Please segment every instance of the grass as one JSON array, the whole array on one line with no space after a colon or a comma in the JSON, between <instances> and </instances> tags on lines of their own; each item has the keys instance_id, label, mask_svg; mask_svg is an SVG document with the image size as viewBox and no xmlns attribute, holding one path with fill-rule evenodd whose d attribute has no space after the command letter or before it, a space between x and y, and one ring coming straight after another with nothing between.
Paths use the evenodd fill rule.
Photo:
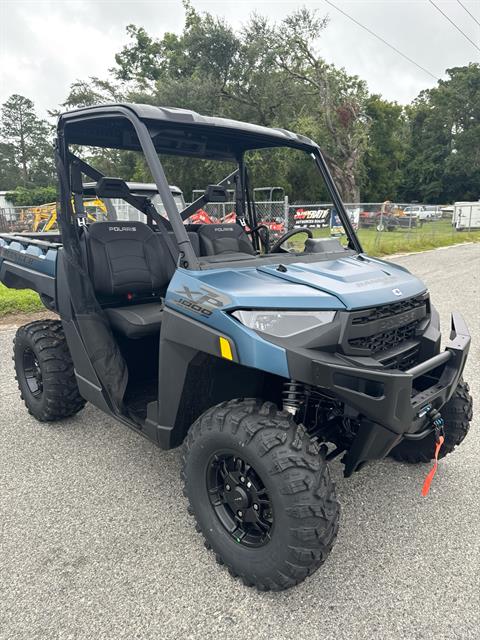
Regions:
<instances>
[{"instance_id":1,"label":"grass","mask_svg":"<svg viewBox=\"0 0 480 640\"><path fill-rule=\"evenodd\" d=\"M378 233L373 229L360 229L358 234L365 252L371 255L380 256L402 253L415 252L467 242L480 242L480 230L459 232L454 229L448 219L426 223L421 227L410 229L402 229L395 231Z\"/></svg>"},{"instance_id":2,"label":"grass","mask_svg":"<svg viewBox=\"0 0 480 640\"><path fill-rule=\"evenodd\" d=\"M449 220L440 220L431 223L427 223L418 228L397 230L397 231L377 233L375 229L359 229L358 234L365 252L373 256L382 256L400 253L416 252L466 242L480 242L480 230L468 232L458 232L454 230ZM9 289L0 283L0 317L15 313L36 311L44 309L38 295L30 290L19 290ZM314 231L315 237L324 237L330 234L330 229L323 229Z\"/></svg>"},{"instance_id":3,"label":"grass","mask_svg":"<svg viewBox=\"0 0 480 640\"><path fill-rule=\"evenodd\" d=\"M361 229L357 232L365 253L374 256L384 256L399 253L415 252L467 242L480 242L480 230L457 232L448 220L440 220L434 222L426 223L421 227L409 229L408 228L378 233L375 229ZM316 237L329 237L330 229L323 229L314 232Z\"/></svg>"},{"instance_id":4,"label":"grass","mask_svg":"<svg viewBox=\"0 0 480 640\"><path fill-rule=\"evenodd\" d=\"M31 290L21 290L9 289L0 283L0 317L6 316L8 314L38 311L44 309L44 307L37 293Z\"/></svg>"}]
</instances>

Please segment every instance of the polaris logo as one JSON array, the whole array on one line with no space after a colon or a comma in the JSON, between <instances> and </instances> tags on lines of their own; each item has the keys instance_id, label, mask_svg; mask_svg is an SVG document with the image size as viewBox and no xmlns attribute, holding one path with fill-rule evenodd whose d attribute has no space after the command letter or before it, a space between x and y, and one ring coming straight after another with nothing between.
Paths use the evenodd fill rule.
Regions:
<instances>
[{"instance_id":1,"label":"polaris logo","mask_svg":"<svg viewBox=\"0 0 480 640\"><path fill-rule=\"evenodd\" d=\"M401 290L397 288L393 288L395 289L392 289L392 293L397 296L401 296L403 295Z\"/></svg>"},{"instance_id":2,"label":"polaris logo","mask_svg":"<svg viewBox=\"0 0 480 640\"><path fill-rule=\"evenodd\" d=\"M131 231L135 232L136 231L136 227L132 226L133 227L125 227L113 226L109 226L108 229L109 231L120 232Z\"/></svg>"},{"instance_id":3,"label":"polaris logo","mask_svg":"<svg viewBox=\"0 0 480 640\"><path fill-rule=\"evenodd\" d=\"M229 228L223 227L217 227L219 228L214 228L214 231L217 232L233 232L233 227Z\"/></svg>"}]
</instances>

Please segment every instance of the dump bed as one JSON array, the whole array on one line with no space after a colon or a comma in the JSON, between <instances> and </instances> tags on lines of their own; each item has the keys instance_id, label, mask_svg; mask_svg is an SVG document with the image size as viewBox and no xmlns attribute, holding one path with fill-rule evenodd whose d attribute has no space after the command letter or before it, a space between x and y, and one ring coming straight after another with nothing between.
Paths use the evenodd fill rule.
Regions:
<instances>
[{"instance_id":1,"label":"dump bed","mask_svg":"<svg viewBox=\"0 0 480 640\"><path fill-rule=\"evenodd\" d=\"M56 285L55 281L58 250L61 246L59 233L35 233L0 233L0 280L5 286L15 289L31 289L40 294L42 298L48 302L48 306L55 307L56 291Z\"/></svg>"}]
</instances>

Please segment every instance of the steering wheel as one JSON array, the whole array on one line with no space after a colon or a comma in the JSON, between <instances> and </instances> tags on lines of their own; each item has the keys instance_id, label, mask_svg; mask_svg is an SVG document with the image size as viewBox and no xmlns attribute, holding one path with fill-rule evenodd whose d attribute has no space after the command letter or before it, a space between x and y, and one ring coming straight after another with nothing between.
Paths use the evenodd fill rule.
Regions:
<instances>
[{"instance_id":1,"label":"steering wheel","mask_svg":"<svg viewBox=\"0 0 480 640\"><path fill-rule=\"evenodd\" d=\"M296 235L300 233L305 233L309 239L313 239L313 234L311 229L306 227L304 228L297 227L292 229L284 234L275 242L271 248L270 253L278 253L287 252L281 249L281 245L287 240Z\"/></svg>"},{"instance_id":2,"label":"steering wheel","mask_svg":"<svg viewBox=\"0 0 480 640\"><path fill-rule=\"evenodd\" d=\"M259 224L252 228L245 228L246 233L253 235L253 234L259 232L257 231L263 230L265 233L264 238L259 234L261 240L264 246L265 254L270 252L269 248L270 242L270 231L268 227L264 224Z\"/></svg>"}]
</instances>

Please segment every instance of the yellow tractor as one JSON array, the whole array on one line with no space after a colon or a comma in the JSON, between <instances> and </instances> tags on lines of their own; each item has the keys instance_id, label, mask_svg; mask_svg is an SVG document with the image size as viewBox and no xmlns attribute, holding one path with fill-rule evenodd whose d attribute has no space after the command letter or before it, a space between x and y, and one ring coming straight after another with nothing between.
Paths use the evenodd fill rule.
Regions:
<instances>
[{"instance_id":1,"label":"yellow tractor","mask_svg":"<svg viewBox=\"0 0 480 640\"><path fill-rule=\"evenodd\" d=\"M44 232L56 230L57 220L57 203L48 203L37 207L33 207L30 211L33 216L32 230L35 232ZM97 198L84 199L84 208L86 217L90 222L102 221L106 220L108 216L107 212L107 208L104 202Z\"/></svg>"}]
</instances>

